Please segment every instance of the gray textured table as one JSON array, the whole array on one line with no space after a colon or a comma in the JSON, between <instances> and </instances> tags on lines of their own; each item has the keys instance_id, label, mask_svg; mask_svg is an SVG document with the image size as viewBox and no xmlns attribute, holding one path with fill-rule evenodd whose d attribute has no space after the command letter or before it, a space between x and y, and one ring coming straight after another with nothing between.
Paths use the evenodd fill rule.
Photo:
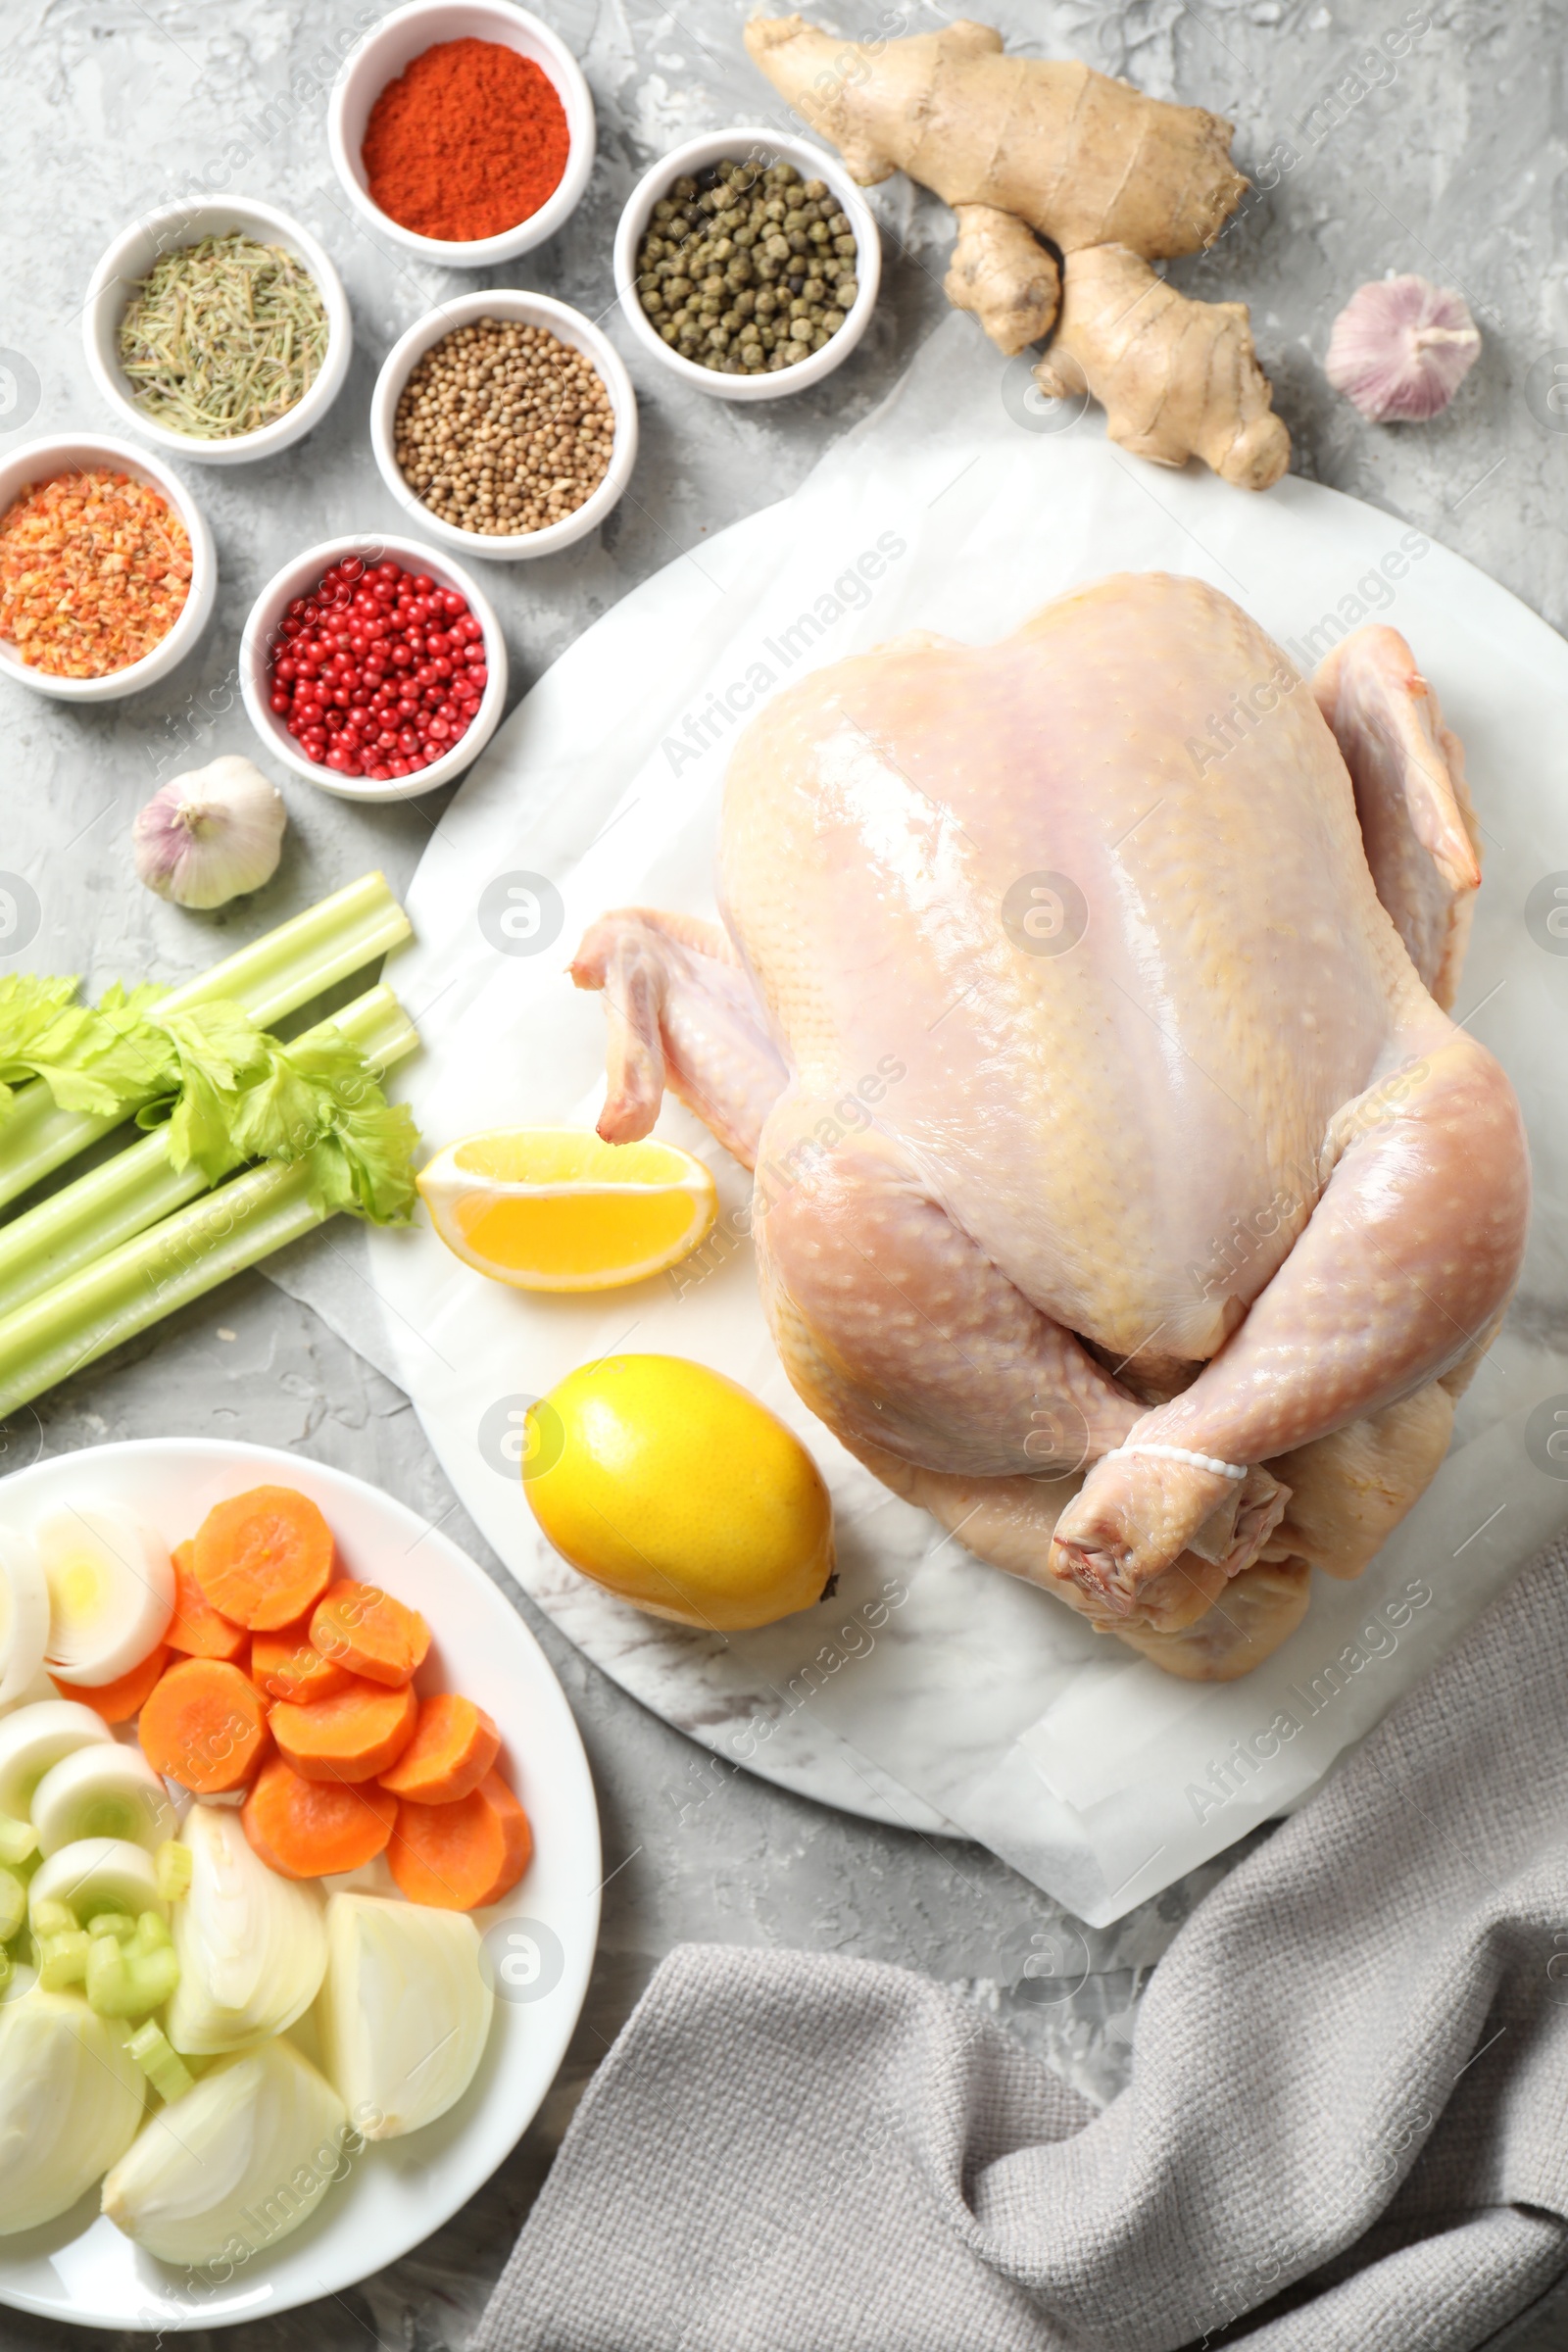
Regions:
<instances>
[{"instance_id":1,"label":"gray textured table","mask_svg":"<svg viewBox=\"0 0 1568 2352\"><path fill-rule=\"evenodd\" d=\"M128 825L160 780L224 751L257 751L230 685L238 630L253 596L277 564L312 539L402 523L370 461L365 416L376 366L396 334L445 294L481 282L532 284L601 316L629 361L642 403L643 452L631 492L597 541L551 562L484 569L509 636L514 699L578 632L638 579L802 478L828 437L874 406L939 312L949 216L901 181L873 196L888 240L882 306L861 350L819 393L749 411L676 393L640 363L611 307L611 238L624 193L651 157L693 131L765 115L769 97L741 51L742 0L681 0L680 11L549 0L544 10L583 59L600 110L600 160L581 210L546 250L484 277L441 272L378 248L348 211L328 165L323 128L327 37L356 21L350 0L7 0L0 24L9 121L0 160L8 250L0 343L22 390L0 435L108 425L83 369L78 310L97 254L135 214L203 183L271 199L311 223L334 257L353 302L357 350L348 385L323 427L276 462L228 471L183 467L215 526L221 571L216 617L198 653L161 689L94 713L2 685L4 865L33 882L44 917L25 962L88 977L183 976L373 863L407 881L443 799L365 813L289 782L289 847L275 882L230 916L189 917L151 899L130 874ZM1298 0L1141 0L1129 7L1009 0L987 14L1022 48L1071 55L1233 117L1238 160L1267 185L1212 255L1174 269L1192 290L1246 299L1301 470L1389 509L1478 563L1561 627L1568 596L1561 510L1568 425L1546 397L1568 353L1568 122L1562 6L1352 7ZM795 1944L908 1963L968 1988L1097 2096L1123 2080L1140 1983L1211 1871L1081 1946L1053 1904L986 1855L838 1817L716 1764L606 1683L519 1600L562 1675L594 1761L609 1870L600 1959L571 2058L542 2114L491 2186L448 2229L357 2293L235 2332L268 2352L369 2339L421 2352L462 2344L582 2086L662 1954L682 1938ZM370 1479L435 1518L452 1502L405 1399L281 1292L253 1275L78 1379L11 1428L8 1463L125 1436L226 1433L303 1450ZM1424 428L1371 429L1324 382L1320 365L1334 313L1357 283L1392 268L1462 287L1487 338L1483 359L1445 417ZM79 2342L77 2333L7 2314L0 2341L20 2348ZM845 29L894 28L876 0L836 0ZM949 11L905 0L909 28L935 26ZM445 1524L484 1557L459 1512ZM1382 35L1414 34L1394 63Z\"/></svg>"}]
</instances>

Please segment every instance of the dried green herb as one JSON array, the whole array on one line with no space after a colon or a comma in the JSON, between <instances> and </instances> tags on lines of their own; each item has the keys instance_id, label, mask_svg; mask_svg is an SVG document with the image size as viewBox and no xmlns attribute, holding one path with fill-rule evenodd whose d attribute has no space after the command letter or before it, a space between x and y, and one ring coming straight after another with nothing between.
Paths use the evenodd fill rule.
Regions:
<instances>
[{"instance_id":1,"label":"dried green herb","mask_svg":"<svg viewBox=\"0 0 1568 2352\"><path fill-rule=\"evenodd\" d=\"M313 277L291 254L234 231L223 237L210 237L163 256L128 303L120 329L120 365L135 388L135 404L150 420L193 438L221 440L254 431L287 414L307 392L324 359L329 334L325 310Z\"/></svg>"}]
</instances>

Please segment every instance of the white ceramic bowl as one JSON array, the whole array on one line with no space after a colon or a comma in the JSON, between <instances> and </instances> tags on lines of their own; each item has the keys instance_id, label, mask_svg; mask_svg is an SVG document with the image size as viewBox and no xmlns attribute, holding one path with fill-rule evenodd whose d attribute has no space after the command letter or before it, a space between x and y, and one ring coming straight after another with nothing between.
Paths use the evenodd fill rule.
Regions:
<instances>
[{"instance_id":1,"label":"white ceramic bowl","mask_svg":"<svg viewBox=\"0 0 1568 2352\"><path fill-rule=\"evenodd\" d=\"M580 200L592 171L596 149L596 117L589 86L573 55L546 23L504 0L413 0L385 17L344 62L331 92L326 125L332 163L348 197L361 216L390 241L426 260L456 268L480 268L515 257L540 245L561 227ZM488 238L460 242L427 237L404 228L372 202L360 153L370 112L381 91L418 56L434 44L467 37L500 43L534 61L554 84L565 113L570 146L562 182L540 210L513 228Z\"/></svg>"},{"instance_id":2,"label":"white ceramic bowl","mask_svg":"<svg viewBox=\"0 0 1568 2352\"><path fill-rule=\"evenodd\" d=\"M389 353L374 386L370 411L371 441L377 466L386 485L418 528L455 553L486 560L529 559L553 554L595 530L618 502L630 478L638 447L638 419L634 388L622 360L603 332L579 312L552 298L516 290L492 290L462 297L425 316L409 328ZM421 503L403 476L396 463L394 429L399 399L417 360L449 332L487 318L540 326L587 356L607 387L614 414L614 431L610 468L598 488L578 510L559 522L536 531L492 537L452 525Z\"/></svg>"},{"instance_id":3,"label":"white ceramic bowl","mask_svg":"<svg viewBox=\"0 0 1568 2352\"><path fill-rule=\"evenodd\" d=\"M238 663L242 695L248 715L267 748L296 774L340 799L384 804L414 798L452 780L469 766L496 730L504 705L508 675L507 650L496 613L469 572L421 542L368 531L317 544L277 572L253 605L242 634ZM477 713L466 732L444 758L409 776L384 780L340 775L309 759L270 708L269 657L290 603L311 592L328 568L350 555L396 561L406 569L463 593L483 629L488 676Z\"/></svg>"},{"instance_id":4,"label":"white ceramic bowl","mask_svg":"<svg viewBox=\"0 0 1568 2352\"><path fill-rule=\"evenodd\" d=\"M182 521L192 549L193 570L185 605L170 631L151 653L123 669L87 679L51 676L23 662L12 643L0 636L0 673L41 694L77 703L105 703L124 698L166 677L197 643L211 614L217 587L217 557L209 526L184 484L163 461L117 437L76 435L32 441L0 460L0 515L7 512L28 485L39 485L60 473L103 467L122 472L161 491Z\"/></svg>"},{"instance_id":5,"label":"white ceramic bowl","mask_svg":"<svg viewBox=\"0 0 1568 2352\"><path fill-rule=\"evenodd\" d=\"M665 154L638 182L621 213L614 244L614 276L621 309L640 347L691 388L721 399L743 402L774 400L811 387L837 368L862 339L875 306L880 276L880 242L876 222L864 199L838 159L803 139L755 124L703 134ZM857 242L857 298L842 326L821 349L794 366L760 375L729 374L701 367L672 350L651 325L635 290L637 254L652 220L653 208L676 180L726 159L742 160L755 156L794 165L804 177L825 181L852 224Z\"/></svg>"},{"instance_id":6,"label":"white ceramic bowl","mask_svg":"<svg viewBox=\"0 0 1568 2352\"><path fill-rule=\"evenodd\" d=\"M352 354L352 318L341 279L322 246L302 226L276 208L251 199L219 199L163 207L142 217L110 245L93 273L82 319L87 363L98 389L125 425L168 453L218 466L241 465L275 454L303 437L328 410L346 379ZM315 380L293 409L257 430L225 440L204 440L172 430L150 417L137 405L119 362L119 329L131 293L164 254L235 229L263 244L281 246L306 268L319 292L328 321L328 349Z\"/></svg>"}]
</instances>

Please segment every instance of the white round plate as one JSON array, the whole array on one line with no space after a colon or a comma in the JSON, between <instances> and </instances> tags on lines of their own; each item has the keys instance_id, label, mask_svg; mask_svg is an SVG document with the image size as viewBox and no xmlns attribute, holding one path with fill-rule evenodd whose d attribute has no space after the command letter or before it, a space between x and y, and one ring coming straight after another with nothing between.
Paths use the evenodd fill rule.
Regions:
<instances>
[{"instance_id":1,"label":"white round plate","mask_svg":"<svg viewBox=\"0 0 1568 2352\"><path fill-rule=\"evenodd\" d=\"M1521 1446L1530 1412L1568 1394L1568 1364L1552 1317L1568 1237L1568 1122L1559 1064L1568 970L1545 917L1568 874L1568 648L1519 602L1403 520L1294 476L1255 498L1197 468L1165 472L1115 449L1084 403L1039 401L1027 353L1000 368L979 349L973 321L956 315L936 331L885 406L836 444L792 498L677 559L599 618L533 686L448 808L406 899L416 937L387 974L419 1014L422 1046L405 1087L430 1152L486 1125L595 1122L605 1095L605 1007L564 969L584 930L609 908L651 906L711 917L722 775L748 715L810 672L915 629L981 644L1006 634L1052 598L1117 567L1200 575L1239 601L1306 670L1349 628L1384 619L1404 633L1466 750L1487 861L1458 1011L1517 1085L1539 1175L1531 1253L1512 1321L1464 1400L1454 1447L1423 1502L1357 1585L1322 1583L1292 1643L1243 1684L1179 1685L1092 1630L1053 1596L988 1568L862 1471L789 1387L759 1299L747 1216L752 1181L679 1102L665 1097L656 1132L705 1157L718 1186L721 1219L704 1249L662 1280L573 1298L510 1292L457 1262L427 1228L369 1236L368 1266L393 1340L337 1292L337 1326L392 1361L461 1495L514 1574L598 1665L717 1755L831 1801L909 1821L906 1792L1100 1926L1121 1915L1250 1828L1266 1792L1203 1811L1186 1791L1363 1627L1362 1613L1433 1567L1429 1614L1288 1755L1265 1799L1287 1802L1407 1689L1559 1520L1563 1492ZM625 1348L688 1356L739 1380L795 1427L827 1478L840 1533L839 1590L811 1610L730 1640L646 1618L578 1578L542 1543L515 1476L497 1475L495 1420L579 1364ZM946 857L940 813L906 815L891 782L877 815ZM865 988L888 1008L887 1046L903 1048L884 969L861 942ZM693 1805L718 1777L693 1759ZM853 1097L836 1109L845 1130L865 1119Z\"/></svg>"},{"instance_id":2,"label":"white round plate","mask_svg":"<svg viewBox=\"0 0 1568 2352\"><path fill-rule=\"evenodd\" d=\"M547 1930L564 1956L558 1978L538 1998L497 2002L490 2039L476 2081L447 2116L404 2138L366 2148L304 2227L220 2280L149 2258L99 2214L97 2188L53 2225L0 2238L0 2304L85 2327L150 2331L215 2328L262 2318L342 2291L405 2254L450 2218L492 2176L531 2121L558 2072L582 2005L596 1945L601 1873L598 1818L587 1761L566 1700L542 1650L493 1581L462 1550L406 1507L354 1477L277 1448L190 1438L123 1442L44 1460L0 1484L0 1517L26 1525L35 1515L102 1492L144 1517L172 1544L192 1533L215 1501L262 1484L289 1484L315 1498L334 1531L341 1568L418 1607L432 1625L432 1654L416 1680L421 1691L455 1687L491 1712L504 1735L500 1765L531 1817L536 1855L518 1887L492 1910L474 1915L481 1932L501 1918Z\"/></svg>"}]
</instances>

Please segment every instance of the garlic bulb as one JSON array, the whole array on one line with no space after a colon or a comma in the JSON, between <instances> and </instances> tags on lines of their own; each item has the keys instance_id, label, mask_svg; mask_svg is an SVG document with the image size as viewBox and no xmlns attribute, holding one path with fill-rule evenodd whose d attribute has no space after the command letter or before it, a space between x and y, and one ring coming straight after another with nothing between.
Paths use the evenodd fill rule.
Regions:
<instances>
[{"instance_id":1,"label":"garlic bulb","mask_svg":"<svg viewBox=\"0 0 1568 2352\"><path fill-rule=\"evenodd\" d=\"M283 799L275 787L245 758L226 755L165 785L136 817L132 833L135 865L141 881L160 896L185 907L210 910L266 883L277 869L287 818Z\"/></svg>"},{"instance_id":2,"label":"garlic bulb","mask_svg":"<svg viewBox=\"0 0 1568 2352\"><path fill-rule=\"evenodd\" d=\"M1411 273L1370 282L1360 287L1335 321L1325 366L1328 380L1373 421L1426 420L1444 410L1480 353L1481 338L1462 296Z\"/></svg>"}]
</instances>

